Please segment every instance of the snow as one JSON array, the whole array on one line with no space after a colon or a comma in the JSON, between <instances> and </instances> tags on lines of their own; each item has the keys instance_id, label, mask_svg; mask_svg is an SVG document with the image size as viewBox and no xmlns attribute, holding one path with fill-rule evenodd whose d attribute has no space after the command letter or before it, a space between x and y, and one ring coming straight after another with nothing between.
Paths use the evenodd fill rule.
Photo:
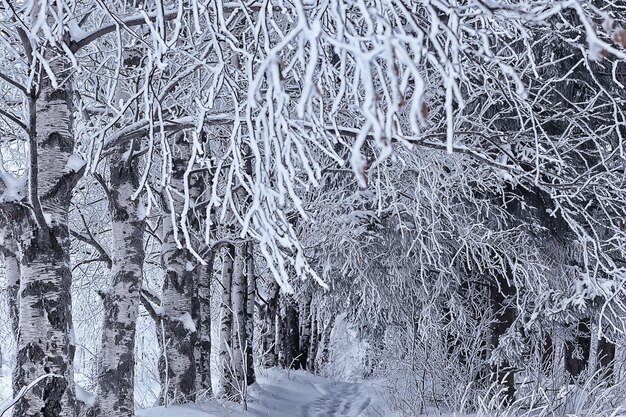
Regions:
<instances>
[{"instance_id":1,"label":"snow","mask_svg":"<svg viewBox=\"0 0 626 417\"><path fill-rule=\"evenodd\" d=\"M185 329L194 334L197 330L194 322L191 316L188 312L186 312L175 319L181 322L182 322Z\"/></svg>"},{"instance_id":2,"label":"snow","mask_svg":"<svg viewBox=\"0 0 626 417\"><path fill-rule=\"evenodd\" d=\"M6 365L1 366L0 371L0 409L2 409L7 402L12 398L11 375L11 371L10 367Z\"/></svg>"},{"instance_id":3,"label":"snow","mask_svg":"<svg viewBox=\"0 0 626 417\"><path fill-rule=\"evenodd\" d=\"M76 20L77 19L71 19L67 24L67 28L69 31L70 36L73 41L78 41L85 38L90 34L79 26Z\"/></svg>"},{"instance_id":4,"label":"snow","mask_svg":"<svg viewBox=\"0 0 626 417\"><path fill-rule=\"evenodd\" d=\"M5 191L0 198L0 202L14 202L22 200L26 194L26 190L28 175L25 174L18 178L16 178L9 173L0 171L0 176L6 187Z\"/></svg>"},{"instance_id":5,"label":"snow","mask_svg":"<svg viewBox=\"0 0 626 417\"><path fill-rule=\"evenodd\" d=\"M95 404L96 396L95 394L90 393L82 388L81 386L77 384L76 387L76 398L80 401L91 407Z\"/></svg>"},{"instance_id":6,"label":"snow","mask_svg":"<svg viewBox=\"0 0 626 417\"><path fill-rule=\"evenodd\" d=\"M68 159L68 160L65 167L65 172L67 173L78 172L86 165L86 161L80 156L76 154L72 154Z\"/></svg>"},{"instance_id":7,"label":"snow","mask_svg":"<svg viewBox=\"0 0 626 417\"><path fill-rule=\"evenodd\" d=\"M400 414L390 411L384 403L381 385L371 381L358 383L340 382L313 375L305 371L268 369L257 371L258 383L250 387L246 412L240 404L227 402L220 404L216 402L190 404L178 406L152 408L138 411L136 417L301 417L400 417Z\"/></svg>"}]
</instances>

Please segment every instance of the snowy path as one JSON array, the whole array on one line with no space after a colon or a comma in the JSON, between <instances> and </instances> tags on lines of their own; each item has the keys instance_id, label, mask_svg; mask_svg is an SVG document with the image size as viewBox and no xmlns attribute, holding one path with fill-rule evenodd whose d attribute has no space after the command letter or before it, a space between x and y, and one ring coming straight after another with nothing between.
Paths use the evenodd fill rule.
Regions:
<instances>
[{"instance_id":1,"label":"snowy path","mask_svg":"<svg viewBox=\"0 0 626 417\"><path fill-rule=\"evenodd\" d=\"M261 372L258 383L250 391L248 409L245 413L240 405L232 404L221 406L214 403L198 404L176 407L147 409L137 413L137 417L378 417L382 416L389 417L396 415L383 411L384 407L370 384L339 382L312 375L302 371L287 371L272 369Z\"/></svg>"},{"instance_id":2,"label":"snowy path","mask_svg":"<svg viewBox=\"0 0 626 417\"><path fill-rule=\"evenodd\" d=\"M351 416L360 417L370 404L372 399L364 393L359 384L337 383L330 392L322 392L323 395L318 399L310 403L303 406L302 417L328 417Z\"/></svg>"}]
</instances>

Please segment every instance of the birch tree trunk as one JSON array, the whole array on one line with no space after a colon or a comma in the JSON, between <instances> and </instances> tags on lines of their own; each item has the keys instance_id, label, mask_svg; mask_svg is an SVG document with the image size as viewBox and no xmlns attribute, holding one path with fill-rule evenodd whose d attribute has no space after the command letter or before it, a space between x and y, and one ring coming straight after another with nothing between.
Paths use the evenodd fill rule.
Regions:
<instances>
[{"instance_id":1,"label":"birch tree trunk","mask_svg":"<svg viewBox=\"0 0 626 417\"><path fill-rule=\"evenodd\" d=\"M222 292L220 307L220 334L218 358L219 368L220 371L217 395L222 398L230 398L233 391L231 357L231 349L233 313L231 307L231 291L233 276L233 266L235 255L235 249L233 245L228 245L223 257L222 264L222 274L221 278Z\"/></svg>"},{"instance_id":2,"label":"birch tree trunk","mask_svg":"<svg viewBox=\"0 0 626 417\"><path fill-rule=\"evenodd\" d=\"M144 223L139 214L138 200L133 201L131 197L138 186L138 168L124 156L127 145L119 147L111 156L109 162L110 177L109 208L112 220L112 262L110 286L103 296L104 315L100 364L100 373L98 377L98 394L95 406L95 415L103 415L114 417L131 417L134 413L135 330L138 316L145 254L143 245Z\"/></svg>"},{"instance_id":3,"label":"birch tree trunk","mask_svg":"<svg viewBox=\"0 0 626 417\"><path fill-rule=\"evenodd\" d=\"M17 343L19 326L19 304L20 270L16 243L10 234L10 230L5 230L1 239L3 243L0 246L0 256L4 265L5 273L7 296L7 303L10 327L12 336Z\"/></svg>"},{"instance_id":4,"label":"birch tree trunk","mask_svg":"<svg viewBox=\"0 0 626 417\"><path fill-rule=\"evenodd\" d=\"M492 336L491 344L492 348L496 348L499 344L502 337L513 324L516 317L516 311L511 299L515 296L515 288L509 284L509 282L504 274L501 274L495 278L499 281L493 284L490 289L490 294L493 313L495 318L492 324ZM515 368L506 360L502 360L501 362L492 366L492 381L502 386L503 399L504 405L509 405L514 401L515 395ZM507 274L512 272L507 267Z\"/></svg>"},{"instance_id":5,"label":"birch tree trunk","mask_svg":"<svg viewBox=\"0 0 626 417\"><path fill-rule=\"evenodd\" d=\"M276 281L272 279L271 280L268 286L268 298L264 316L262 337L261 344L263 352L262 363L264 367L272 367L277 366L278 363L276 342L277 338L277 323L276 325L279 296L279 287Z\"/></svg>"},{"instance_id":6,"label":"birch tree trunk","mask_svg":"<svg viewBox=\"0 0 626 417\"><path fill-rule=\"evenodd\" d=\"M185 134L177 134L171 145L171 161L172 167L168 187L163 193L163 238L161 259L165 277L162 294L162 317L161 324L163 332L164 354L160 361L160 370L162 386L162 399L164 404L185 402L195 400L197 375L195 354L197 341L197 313L198 307L194 305L197 298L196 278L198 273L196 269L201 267L199 262L188 248L187 244L198 247L194 238L192 226L195 222L191 205L197 200L202 188L202 179L199 175L188 172L188 165L195 145L187 141ZM187 242L188 237L192 242Z\"/></svg>"},{"instance_id":7,"label":"birch tree trunk","mask_svg":"<svg viewBox=\"0 0 626 417\"><path fill-rule=\"evenodd\" d=\"M614 385L614 375L616 344L605 337L603 335L598 342L597 354L598 358L597 367L601 378L610 385Z\"/></svg>"},{"instance_id":8,"label":"birch tree trunk","mask_svg":"<svg viewBox=\"0 0 626 417\"><path fill-rule=\"evenodd\" d=\"M20 285L19 328L16 363L13 386L15 394L39 377L46 374L57 375L40 381L19 400L13 411L13 417L33 417L59 415L70 417L76 415L73 363L74 346L70 336L73 332L71 313L71 278L69 248L68 212L73 189L85 168L71 169L70 159L80 160L73 152L74 146L73 123L73 94L70 65L60 49L50 48L46 51L50 70L56 77L56 86L52 83L47 72L40 71L39 97L30 100L30 150L29 195L32 209L14 219L17 224L16 239L19 245L21 274Z\"/></svg>"},{"instance_id":9,"label":"birch tree trunk","mask_svg":"<svg viewBox=\"0 0 626 417\"><path fill-rule=\"evenodd\" d=\"M247 343L246 328L247 319L246 310L247 284L245 269L245 244L238 244L235 249L235 255L233 269L231 299L232 313L233 317L232 328L232 358L233 382L238 393L242 393L245 386L245 375L247 368L245 363L246 353L246 341Z\"/></svg>"},{"instance_id":10,"label":"birch tree trunk","mask_svg":"<svg viewBox=\"0 0 626 417\"><path fill-rule=\"evenodd\" d=\"M198 316L197 324L198 336L195 353L196 365L196 379L197 391L204 396L210 396L212 392L211 379L211 308L210 300L211 298L211 283L213 272L213 259L212 255L207 266L197 266L196 282L198 310L197 312Z\"/></svg>"},{"instance_id":11,"label":"birch tree trunk","mask_svg":"<svg viewBox=\"0 0 626 417\"><path fill-rule=\"evenodd\" d=\"M178 249L174 229L179 227L173 223L170 213L166 212L163 219L163 241L161 258L165 276L162 294L162 324L164 347L164 351L159 364L162 385L161 398L163 404L181 403L194 400L196 383L196 364L194 352L197 335L196 329L192 317L192 300L195 291L194 284L193 260L187 250L183 248Z\"/></svg>"},{"instance_id":12,"label":"birch tree trunk","mask_svg":"<svg viewBox=\"0 0 626 417\"><path fill-rule=\"evenodd\" d=\"M301 303L299 319L300 321L300 329L299 334L300 338L299 343L299 367L302 369L307 369L308 358L311 342L311 311L310 307L311 301L311 294L305 296Z\"/></svg>"},{"instance_id":13,"label":"birch tree trunk","mask_svg":"<svg viewBox=\"0 0 626 417\"><path fill-rule=\"evenodd\" d=\"M313 373L316 369L315 361L318 351L319 341L320 337L319 333L317 315L314 309L311 307L311 331L310 344L308 356L307 361L307 370Z\"/></svg>"},{"instance_id":14,"label":"birch tree trunk","mask_svg":"<svg viewBox=\"0 0 626 417\"><path fill-rule=\"evenodd\" d=\"M332 315L322 333L318 347L318 351L316 357L316 362L315 366L318 370L323 368L328 362L329 358L330 342L332 331L334 325L335 317Z\"/></svg>"},{"instance_id":15,"label":"birch tree trunk","mask_svg":"<svg viewBox=\"0 0 626 417\"><path fill-rule=\"evenodd\" d=\"M246 264L247 286L246 327L246 334L247 338L246 345L246 363L247 367L246 372L246 380L248 385L252 384L256 381L254 366L254 351L253 347L254 339L254 329L255 325L254 320L254 312L256 300L256 279L254 265L254 246L252 242L248 242L246 250Z\"/></svg>"},{"instance_id":16,"label":"birch tree trunk","mask_svg":"<svg viewBox=\"0 0 626 417\"><path fill-rule=\"evenodd\" d=\"M279 350L279 363L281 367L296 369L299 367L299 327L297 306L291 294L283 294L281 297L281 306Z\"/></svg>"}]
</instances>

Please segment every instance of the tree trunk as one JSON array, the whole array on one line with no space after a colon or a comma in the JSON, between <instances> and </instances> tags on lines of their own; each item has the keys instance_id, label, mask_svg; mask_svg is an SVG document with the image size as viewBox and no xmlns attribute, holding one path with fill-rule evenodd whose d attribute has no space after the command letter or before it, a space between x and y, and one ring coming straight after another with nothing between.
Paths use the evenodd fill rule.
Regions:
<instances>
[{"instance_id":1,"label":"tree trunk","mask_svg":"<svg viewBox=\"0 0 626 417\"><path fill-rule=\"evenodd\" d=\"M256 298L256 279L254 265L254 247L252 242L248 242L246 250L246 272L248 289L247 287L246 314L246 334L247 338L246 353L246 363L247 367L246 372L246 380L248 385L252 384L256 381L254 366L254 351L253 347L254 339L254 329L255 325L254 318L254 313Z\"/></svg>"},{"instance_id":2,"label":"tree trunk","mask_svg":"<svg viewBox=\"0 0 626 417\"><path fill-rule=\"evenodd\" d=\"M307 370L313 373L316 369L316 365L315 360L317 356L320 339L320 335L318 322L317 315L313 308L311 308L311 333L310 344L307 363Z\"/></svg>"},{"instance_id":3,"label":"tree trunk","mask_svg":"<svg viewBox=\"0 0 626 417\"><path fill-rule=\"evenodd\" d=\"M299 369L299 327L297 306L291 294L282 294L281 299L280 330L280 334L278 342L279 348L279 365L284 368Z\"/></svg>"},{"instance_id":4,"label":"tree trunk","mask_svg":"<svg viewBox=\"0 0 626 417\"><path fill-rule=\"evenodd\" d=\"M199 266L197 269L196 281L198 310L197 312L198 316L197 324L198 330L198 340L196 346L196 380L197 390L202 396L206 397L210 396L212 391L211 380L211 309L210 301L211 297L211 283L213 272L212 255L209 264L205 266Z\"/></svg>"},{"instance_id":5,"label":"tree trunk","mask_svg":"<svg viewBox=\"0 0 626 417\"><path fill-rule=\"evenodd\" d=\"M506 276L501 275L497 277L497 282L491 286L491 298L492 310L494 314L494 321L492 324L492 336L491 347L493 349L499 346L501 338L513 324L516 318L516 311L512 299L515 295L515 288L509 284ZM508 360L503 359L498 363L493 365L491 372L493 381L501 386L500 391L503 396L502 401L504 405L509 405L514 401L515 395L515 370ZM507 267L507 274L510 272Z\"/></svg>"},{"instance_id":6,"label":"tree trunk","mask_svg":"<svg viewBox=\"0 0 626 417\"><path fill-rule=\"evenodd\" d=\"M162 404L182 403L195 400L196 374L196 363L194 353L197 333L192 316L192 299L194 295L194 269L191 265L193 261L185 248L178 248L174 236L174 228L179 226L173 224L170 215L166 214L163 220L163 229L162 264L165 271L165 277L162 294L162 336L165 347L160 362L160 371L162 386L161 396Z\"/></svg>"},{"instance_id":7,"label":"tree trunk","mask_svg":"<svg viewBox=\"0 0 626 417\"><path fill-rule=\"evenodd\" d=\"M580 378L588 367L591 345L590 320L586 318L579 321L573 335L573 340L566 341L565 348L565 370L570 383L578 383Z\"/></svg>"},{"instance_id":8,"label":"tree trunk","mask_svg":"<svg viewBox=\"0 0 626 417\"><path fill-rule=\"evenodd\" d=\"M552 338L548 333L545 337L542 348L541 359L541 364L543 373L547 375L551 374L553 366L554 360L554 346Z\"/></svg>"},{"instance_id":9,"label":"tree trunk","mask_svg":"<svg viewBox=\"0 0 626 417\"><path fill-rule=\"evenodd\" d=\"M322 333L320 341L318 347L318 351L316 357L316 361L315 368L318 370L322 369L327 364L329 359L330 345L332 330L334 326L335 316L331 316L328 323L325 327Z\"/></svg>"},{"instance_id":10,"label":"tree trunk","mask_svg":"<svg viewBox=\"0 0 626 417\"><path fill-rule=\"evenodd\" d=\"M308 358L311 342L311 311L310 307L311 301L311 295L309 295L304 297L301 303L299 319L300 321L299 337L300 335L299 346L299 367L302 369L307 369Z\"/></svg>"},{"instance_id":11,"label":"tree trunk","mask_svg":"<svg viewBox=\"0 0 626 417\"><path fill-rule=\"evenodd\" d=\"M103 296L104 317L100 358L100 372L98 378L98 393L94 410L96 416L129 417L134 414L134 396L135 344L136 324L139 314L140 292L142 285L144 257L145 258L143 242L144 223L139 213L139 204L137 200L133 201L131 197L138 186L138 170L135 164L131 164L124 155L127 148L123 146L115 150L109 161L110 178L109 209L112 220L112 262L110 284Z\"/></svg>"},{"instance_id":12,"label":"tree trunk","mask_svg":"<svg viewBox=\"0 0 626 417\"><path fill-rule=\"evenodd\" d=\"M231 303L233 317L232 338L232 366L234 387L237 393L243 393L245 388L245 375L247 367L244 361L246 357L246 341L247 343L246 328L247 319L246 310L247 284L245 269L245 244L240 244L236 246L232 282Z\"/></svg>"},{"instance_id":13,"label":"tree trunk","mask_svg":"<svg viewBox=\"0 0 626 417\"><path fill-rule=\"evenodd\" d=\"M187 142L184 134L178 134L172 146L172 170L167 191L163 197L163 231L161 261L165 276L162 293L162 317L161 324L163 333L164 353L160 360L160 372L162 385L161 396L163 404L180 403L195 400L196 390L196 362L195 353L197 337L197 331L194 320L194 301L197 293L194 280L199 263L187 247L187 243L181 222L192 217L190 213L184 213L186 199L194 202L200 192L199 179L186 174L193 144Z\"/></svg>"},{"instance_id":14,"label":"tree trunk","mask_svg":"<svg viewBox=\"0 0 626 417\"><path fill-rule=\"evenodd\" d=\"M59 415L70 417L76 414L73 362L74 348L71 336L73 332L71 312L72 303L70 290L72 277L70 272L68 214L73 188L85 169L71 162L82 161L73 153L74 145L73 122L73 92L70 65L63 52L55 47L49 47L46 52L50 69L56 76L57 88L53 85L46 71L40 71L38 99L30 98L30 152L29 193L31 210L13 209L13 223L17 229L14 235L19 246L21 274L20 282L19 327L16 364L13 383L14 394L43 375L55 374L41 381L23 395L13 410L13 417L33 417ZM40 6L36 6L33 13L38 13Z\"/></svg>"},{"instance_id":15,"label":"tree trunk","mask_svg":"<svg viewBox=\"0 0 626 417\"><path fill-rule=\"evenodd\" d=\"M17 247L15 242L11 236L5 235L3 238L4 243L0 248L0 255L4 264L7 296L7 303L10 327L11 327L11 334L17 343L19 326L19 298L20 276L20 269L17 251ZM0 360L0 367L2 362Z\"/></svg>"},{"instance_id":16,"label":"tree trunk","mask_svg":"<svg viewBox=\"0 0 626 417\"><path fill-rule=\"evenodd\" d=\"M613 385L614 381L614 375L615 355L616 345L605 337L603 335L598 342L598 366L601 377L607 384Z\"/></svg>"},{"instance_id":17,"label":"tree trunk","mask_svg":"<svg viewBox=\"0 0 626 417\"><path fill-rule=\"evenodd\" d=\"M233 266L235 255L235 250L234 246L228 245L223 257L222 264L222 275L221 279L222 293L220 307L220 334L218 360L220 372L217 395L222 398L230 398L233 392L231 358L232 323L233 319L233 314L231 308L231 291L233 275Z\"/></svg>"},{"instance_id":18,"label":"tree trunk","mask_svg":"<svg viewBox=\"0 0 626 417\"><path fill-rule=\"evenodd\" d=\"M261 343L263 352L262 363L264 367L273 367L277 366L278 362L276 340L277 342L277 316L279 297L279 286L275 280L271 279L268 287L267 304L264 309L263 330L261 337Z\"/></svg>"}]
</instances>

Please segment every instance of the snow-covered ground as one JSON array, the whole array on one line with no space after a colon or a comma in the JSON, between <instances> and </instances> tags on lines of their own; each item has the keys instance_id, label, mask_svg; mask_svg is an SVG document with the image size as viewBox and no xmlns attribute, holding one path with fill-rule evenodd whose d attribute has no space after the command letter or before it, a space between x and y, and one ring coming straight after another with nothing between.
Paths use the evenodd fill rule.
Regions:
<instances>
[{"instance_id":1,"label":"snow-covered ground","mask_svg":"<svg viewBox=\"0 0 626 417\"><path fill-rule=\"evenodd\" d=\"M381 393L383 388L375 382L355 383L340 382L324 378L302 371L291 371L275 369L259 370L258 383L249 390L248 411L243 411L242 405L229 403L225 404L209 403L180 406L150 408L137 412L137 417L382 417L401 417L386 408Z\"/></svg>"}]
</instances>

